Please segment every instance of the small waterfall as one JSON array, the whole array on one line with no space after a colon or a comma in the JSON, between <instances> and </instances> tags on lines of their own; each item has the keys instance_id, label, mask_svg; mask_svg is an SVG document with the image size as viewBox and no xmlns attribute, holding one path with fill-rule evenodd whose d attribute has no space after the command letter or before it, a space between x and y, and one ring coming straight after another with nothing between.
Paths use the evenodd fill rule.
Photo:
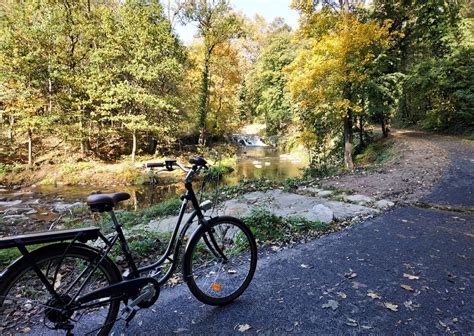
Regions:
<instances>
[{"instance_id":1,"label":"small waterfall","mask_svg":"<svg viewBox=\"0 0 474 336\"><path fill-rule=\"evenodd\" d=\"M232 141L236 142L239 146L246 147L267 147L268 145L264 143L261 137L257 135L234 134L233 134L231 137Z\"/></svg>"}]
</instances>

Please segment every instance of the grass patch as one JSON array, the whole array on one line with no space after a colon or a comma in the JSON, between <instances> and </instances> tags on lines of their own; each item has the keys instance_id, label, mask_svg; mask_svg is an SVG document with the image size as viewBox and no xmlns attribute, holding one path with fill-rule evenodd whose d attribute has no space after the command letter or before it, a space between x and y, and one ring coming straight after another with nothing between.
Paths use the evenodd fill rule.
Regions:
<instances>
[{"instance_id":1,"label":"grass patch","mask_svg":"<svg viewBox=\"0 0 474 336\"><path fill-rule=\"evenodd\" d=\"M242 219L248 225L254 234L258 242L262 243L281 242L289 242L299 235L306 233L315 232L322 233L326 232L330 229L331 225L317 221L311 221L301 217L283 217L273 214L266 209L262 208L253 208L250 215Z\"/></svg>"},{"instance_id":2,"label":"grass patch","mask_svg":"<svg viewBox=\"0 0 474 336\"><path fill-rule=\"evenodd\" d=\"M148 258L154 255L162 254L166 248L167 244L171 237L171 233L162 233L143 231L138 232L134 232L133 236L128 237L127 239L130 249L135 257ZM121 249L118 253L118 255L122 255Z\"/></svg>"},{"instance_id":3,"label":"grass patch","mask_svg":"<svg viewBox=\"0 0 474 336\"><path fill-rule=\"evenodd\" d=\"M140 224L144 224L153 219L166 216L178 215L181 204L181 200L177 198L172 198L147 208L136 211L120 210L115 211L118 222L126 228L130 228ZM112 224L110 216L106 214L100 216L98 223L101 228L106 232L111 232Z\"/></svg>"},{"instance_id":4,"label":"grass patch","mask_svg":"<svg viewBox=\"0 0 474 336\"><path fill-rule=\"evenodd\" d=\"M152 219L158 217L165 216L178 215L182 202L179 198L172 198L174 199L169 199L162 202L156 205L150 207L146 209L142 210L142 216L146 219Z\"/></svg>"},{"instance_id":5,"label":"grass patch","mask_svg":"<svg viewBox=\"0 0 474 336\"><path fill-rule=\"evenodd\" d=\"M0 250L0 267L3 268L10 264L12 261L21 256L21 252L16 248L8 248L10 249L6 249Z\"/></svg>"},{"instance_id":6,"label":"grass patch","mask_svg":"<svg viewBox=\"0 0 474 336\"><path fill-rule=\"evenodd\" d=\"M394 144L393 140L382 139L384 140L377 141L370 144L367 147L363 152L355 157L355 161L358 166L363 166L380 165L388 162L392 157L392 148Z\"/></svg>"},{"instance_id":7,"label":"grass patch","mask_svg":"<svg viewBox=\"0 0 474 336\"><path fill-rule=\"evenodd\" d=\"M474 134L470 135L464 137L465 140L469 140L474 141Z\"/></svg>"}]
</instances>

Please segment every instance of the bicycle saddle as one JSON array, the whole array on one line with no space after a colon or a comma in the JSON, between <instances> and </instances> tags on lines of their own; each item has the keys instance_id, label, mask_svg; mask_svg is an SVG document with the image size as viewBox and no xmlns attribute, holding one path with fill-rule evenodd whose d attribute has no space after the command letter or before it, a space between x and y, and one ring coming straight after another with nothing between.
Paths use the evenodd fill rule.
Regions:
<instances>
[{"instance_id":1,"label":"bicycle saddle","mask_svg":"<svg viewBox=\"0 0 474 336\"><path fill-rule=\"evenodd\" d=\"M205 159L201 157L197 157L196 158L192 158L189 160L189 164L190 163L194 165L201 166L206 166L207 163Z\"/></svg>"},{"instance_id":2,"label":"bicycle saddle","mask_svg":"<svg viewBox=\"0 0 474 336\"><path fill-rule=\"evenodd\" d=\"M130 199L130 194L123 192L114 192L116 193L104 194L95 194L88 196L86 201L88 206L90 206L92 212L99 212L110 211L116 205L121 201L125 200Z\"/></svg>"}]
</instances>

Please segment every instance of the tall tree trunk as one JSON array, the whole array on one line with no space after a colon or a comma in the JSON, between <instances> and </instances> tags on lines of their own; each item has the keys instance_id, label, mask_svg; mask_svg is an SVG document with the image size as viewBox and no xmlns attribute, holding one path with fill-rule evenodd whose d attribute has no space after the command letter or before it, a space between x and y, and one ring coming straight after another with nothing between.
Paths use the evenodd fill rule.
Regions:
<instances>
[{"instance_id":1,"label":"tall tree trunk","mask_svg":"<svg viewBox=\"0 0 474 336\"><path fill-rule=\"evenodd\" d=\"M52 96L53 96L52 92L52 88L51 69L51 57L52 56L48 55L48 111L51 115L52 109Z\"/></svg>"},{"instance_id":2,"label":"tall tree trunk","mask_svg":"<svg viewBox=\"0 0 474 336\"><path fill-rule=\"evenodd\" d=\"M204 145L205 143L206 122L207 116L208 105L209 87L209 72L210 54L209 50L205 50L204 66L202 76L202 80L199 101L199 136L198 145Z\"/></svg>"},{"instance_id":3,"label":"tall tree trunk","mask_svg":"<svg viewBox=\"0 0 474 336\"><path fill-rule=\"evenodd\" d=\"M383 137L387 137L388 135L388 131L387 127L385 123L385 119L382 115L381 125L383 136Z\"/></svg>"},{"instance_id":4,"label":"tall tree trunk","mask_svg":"<svg viewBox=\"0 0 474 336\"><path fill-rule=\"evenodd\" d=\"M28 165L31 167L33 163L32 160L32 131L29 127L27 132L28 136Z\"/></svg>"},{"instance_id":5,"label":"tall tree trunk","mask_svg":"<svg viewBox=\"0 0 474 336\"><path fill-rule=\"evenodd\" d=\"M80 145L80 150L83 155L85 155L85 147L83 129L83 121L81 108L79 106L79 114L80 112L79 119L79 127Z\"/></svg>"},{"instance_id":6,"label":"tall tree trunk","mask_svg":"<svg viewBox=\"0 0 474 336\"><path fill-rule=\"evenodd\" d=\"M132 135L133 139L132 144L132 151L131 155L132 163L136 162L135 161L135 157L136 153L137 143L136 130L133 130Z\"/></svg>"},{"instance_id":7,"label":"tall tree trunk","mask_svg":"<svg viewBox=\"0 0 474 336\"><path fill-rule=\"evenodd\" d=\"M344 158L345 168L349 170L353 170L354 166L353 167L352 152L352 136L353 138L352 129L352 111L348 110L346 115L345 115L343 120L344 128Z\"/></svg>"},{"instance_id":8,"label":"tall tree trunk","mask_svg":"<svg viewBox=\"0 0 474 336\"><path fill-rule=\"evenodd\" d=\"M359 117L359 139L361 147L363 148L365 147L365 143L363 135L364 131L363 115L361 114Z\"/></svg>"},{"instance_id":9,"label":"tall tree trunk","mask_svg":"<svg viewBox=\"0 0 474 336\"><path fill-rule=\"evenodd\" d=\"M14 116L12 115L10 115L9 122L8 136L11 143L13 143L14 137Z\"/></svg>"}]
</instances>

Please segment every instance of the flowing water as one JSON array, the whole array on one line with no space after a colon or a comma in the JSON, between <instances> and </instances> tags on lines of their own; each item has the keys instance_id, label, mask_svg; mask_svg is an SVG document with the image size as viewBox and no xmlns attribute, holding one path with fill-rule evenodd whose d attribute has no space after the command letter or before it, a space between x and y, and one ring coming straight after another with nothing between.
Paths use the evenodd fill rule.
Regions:
<instances>
[{"instance_id":1,"label":"flowing water","mask_svg":"<svg viewBox=\"0 0 474 336\"><path fill-rule=\"evenodd\" d=\"M110 186L106 187L88 186L56 186L50 185L42 186L26 187L19 190L10 190L0 189L0 236L3 230L1 226L11 223L19 223L26 217L35 221L46 223L75 207L81 207L87 196L93 193L106 193L118 191L124 191L131 194L131 200L123 203L122 208L133 209L146 208L163 200L183 192L183 182L177 184L175 180L168 182L164 173L163 180L157 185L123 186ZM261 178L277 180L300 176L306 164L304 160L294 156L282 153L274 147L264 146L244 146L239 149L238 156L234 172L224 177L223 183L229 185L238 183L241 179L257 179Z\"/></svg>"}]
</instances>

